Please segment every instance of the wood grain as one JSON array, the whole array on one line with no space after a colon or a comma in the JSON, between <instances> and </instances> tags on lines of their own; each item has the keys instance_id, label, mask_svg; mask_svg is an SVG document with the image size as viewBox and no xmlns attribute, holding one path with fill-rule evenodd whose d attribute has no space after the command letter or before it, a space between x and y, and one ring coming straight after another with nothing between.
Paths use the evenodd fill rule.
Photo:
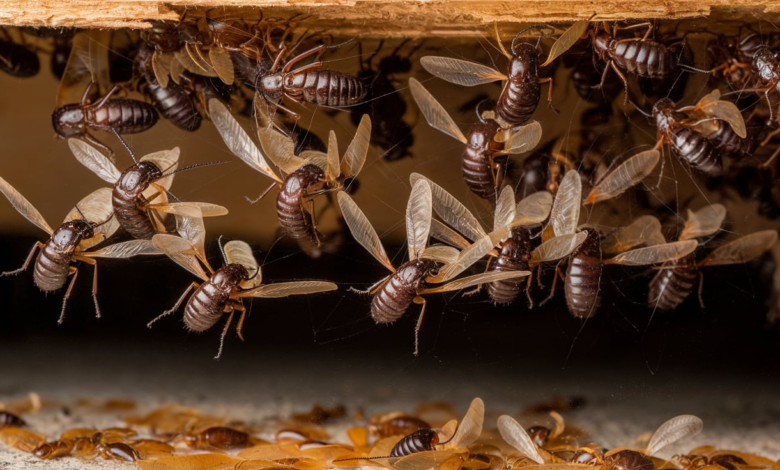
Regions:
<instances>
[{"instance_id":1,"label":"wood grain","mask_svg":"<svg viewBox=\"0 0 780 470\"><path fill-rule=\"evenodd\" d=\"M124 28L147 28L151 20L178 20L185 11L198 14L208 10L213 15L250 16L261 8L266 16L308 15L299 24L301 28L337 29L345 36L374 37L464 36L484 34L484 27L494 23L545 22L570 21L589 17L597 12L596 20L614 20L636 18L686 18L708 16L715 11L731 17L736 14L749 17L775 15L780 9L780 0L744 0L737 2L730 0L655 0L647 1L625 0L586 1L582 0L445 0L220 0L170 0L165 2L152 0L4 0L0 4L0 24L25 26Z\"/></svg>"}]
</instances>

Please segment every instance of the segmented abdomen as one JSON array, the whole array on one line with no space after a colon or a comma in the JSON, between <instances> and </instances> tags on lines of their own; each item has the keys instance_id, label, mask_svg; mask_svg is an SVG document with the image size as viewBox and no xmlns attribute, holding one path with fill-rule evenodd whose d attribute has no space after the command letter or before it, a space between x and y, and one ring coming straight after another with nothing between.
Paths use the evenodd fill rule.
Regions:
<instances>
[{"instance_id":1,"label":"segmented abdomen","mask_svg":"<svg viewBox=\"0 0 780 470\"><path fill-rule=\"evenodd\" d=\"M308 239L316 243L317 239L311 214L303 206L303 199L309 186L325 177L322 169L312 164L307 164L287 176L277 196L277 213L280 225L289 236L294 239Z\"/></svg>"},{"instance_id":2,"label":"segmented abdomen","mask_svg":"<svg viewBox=\"0 0 780 470\"><path fill-rule=\"evenodd\" d=\"M659 78L667 76L675 71L677 62L676 55L663 44L650 40L633 39L620 41L612 39L609 45L610 56L619 67L637 75L652 78Z\"/></svg>"},{"instance_id":3,"label":"segmented abdomen","mask_svg":"<svg viewBox=\"0 0 780 470\"><path fill-rule=\"evenodd\" d=\"M565 282L565 296L570 313L574 316L580 318L589 318L594 315L599 302L600 283L602 267L602 255L598 233L592 230L588 230L588 236L581 246L574 252L569 261Z\"/></svg>"},{"instance_id":4,"label":"segmented abdomen","mask_svg":"<svg viewBox=\"0 0 780 470\"><path fill-rule=\"evenodd\" d=\"M412 284L404 282L395 272L389 279L372 298L371 309L372 318L378 323L392 323L401 317L411 305L413 299L416 295L416 286Z\"/></svg>"},{"instance_id":5,"label":"segmented abdomen","mask_svg":"<svg viewBox=\"0 0 780 470\"><path fill-rule=\"evenodd\" d=\"M496 105L496 111L499 116L512 126L524 125L531 118L537 107L540 99L540 86L535 76L533 80L514 80L510 78Z\"/></svg>"},{"instance_id":6,"label":"segmented abdomen","mask_svg":"<svg viewBox=\"0 0 780 470\"><path fill-rule=\"evenodd\" d=\"M36 285L43 291L54 291L59 289L65 284L69 271L71 256L57 251L50 239L41 250L36 259L34 267L34 280Z\"/></svg>"},{"instance_id":7,"label":"segmented abdomen","mask_svg":"<svg viewBox=\"0 0 780 470\"><path fill-rule=\"evenodd\" d=\"M677 156L685 161L693 168L709 176L719 176L722 172L722 161L720 153L704 136L690 128L684 127L674 130L670 134L670 146Z\"/></svg>"},{"instance_id":8,"label":"segmented abdomen","mask_svg":"<svg viewBox=\"0 0 780 470\"><path fill-rule=\"evenodd\" d=\"M155 107L162 116L178 127L186 131L195 131L200 127L202 118L195 106L189 93L182 87L171 81L165 89L155 81L148 81L146 88L146 92Z\"/></svg>"},{"instance_id":9,"label":"segmented abdomen","mask_svg":"<svg viewBox=\"0 0 780 470\"><path fill-rule=\"evenodd\" d=\"M527 230L521 228L517 228L512 231L512 236L503 243L500 251L491 268L493 271L504 272L523 271L528 270L528 263L533 248ZM493 302L497 304L509 304L514 302L521 290L521 287L525 280L522 278L497 281L487 285L488 292Z\"/></svg>"},{"instance_id":10,"label":"segmented abdomen","mask_svg":"<svg viewBox=\"0 0 780 470\"><path fill-rule=\"evenodd\" d=\"M694 255L690 254L682 258L665 263L650 283L648 302L650 306L662 311L670 311L676 309L691 294L699 274Z\"/></svg>"},{"instance_id":11,"label":"segmented abdomen","mask_svg":"<svg viewBox=\"0 0 780 470\"><path fill-rule=\"evenodd\" d=\"M151 239L157 232L154 227L149 216L146 211L139 208L136 197L131 198L126 196L115 186L112 195L112 203L115 217L122 228L135 238L140 239Z\"/></svg>"},{"instance_id":12,"label":"segmented abdomen","mask_svg":"<svg viewBox=\"0 0 780 470\"><path fill-rule=\"evenodd\" d=\"M367 91L362 82L357 78L345 73L323 69L315 69L298 73L292 72L284 76L284 92L294 98L307 102L316 103L323 106L338 107L350 106L359 103L366 95Z\"/></svg>"},{"instance_id":13,"label":"segmented abdomen","mask_svg":"<svg viewBox=\"0 0 780 470\"><path fill-rule=\"evenodd\" d=\"M392 449L390 453L390 457L401 457L415 453L433 450L434 446L438 443L438 434L433 429L421 429L402 438Z\"/></svg>"},{"instance_id":14,"label":"segmented abdomen","mask_svg":"<svg viewBox=\"0 0 780 470\"><path fill-rule=\"evenodd\" d=\"M99 108L87 108L87 122L90 127L105 129L113 129L122 134L129 134L142 132L152 127L157 121L159 117L157 112L152 105L141 101L126 99L108 100L104 105Z\"/></svg>"},{"instance_id":15,"label":"segmented abdomen","mask_svg":"<svg viewBox=\"0 0 780 470\"><path fill-rule=\"evenodd\" d=\"M204 331L210 328L219 321L223 313L228 300L230 292L226 292L218 287L209 280L203 283L190 298L185 308L184 315L184 321L187 328L193 331L200 332Z\"/></svg>"}]
</instances>

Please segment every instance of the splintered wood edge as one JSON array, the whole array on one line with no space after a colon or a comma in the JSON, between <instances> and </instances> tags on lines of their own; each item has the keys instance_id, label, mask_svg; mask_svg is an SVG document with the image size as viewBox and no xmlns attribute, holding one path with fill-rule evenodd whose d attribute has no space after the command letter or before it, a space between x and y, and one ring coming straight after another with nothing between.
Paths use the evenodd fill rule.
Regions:
<instances>
[{"instance_id":1,"label":"splintered wood edge","mask_svg":"<svg viewBox=\"0 0 780 470\"><path fill-rule=\"evenodd\" d=\"M5 0L0 3L0 25L13 26L147 29L153 20L179 20L184 12L236 17L262 10L265 16L283 17L304 15L296 24L297 28L336 31L342 36L369 37L443 37L484 35L486 26L532 22L569 22L597 15L594 20L620 20L642 18L677 19L709 16L714 9L729 14L738 13L760 17L780 11L780 0L662 0L639 2L632 0L613 0L600 4L583 0L345 0L172 0L163 2L150 0Z\"/></svg>"}]
</instances>

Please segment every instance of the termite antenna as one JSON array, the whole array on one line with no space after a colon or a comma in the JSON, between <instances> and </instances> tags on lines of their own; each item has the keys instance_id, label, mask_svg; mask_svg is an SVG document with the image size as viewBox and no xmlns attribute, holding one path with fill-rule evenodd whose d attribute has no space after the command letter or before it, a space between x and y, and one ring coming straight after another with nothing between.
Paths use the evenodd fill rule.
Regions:
<instances>
[{"instance_id":1,"label":"termite antenna","mask_svg":"<svg viewBox=\"0 0 780 470\"><path fill-rule=\"evenodd\" d=\"M191 165L175 170L169 173L164 173L161 178L167 177L180 172L198 168L214 165L229 163L229 161L215 161L213 162L208 162Z\"/></svg>"},{"instance_id":2,"label":"termite antenna","mask_svg":"<svg viewBox=\"0 0 780 470\"><path fill-rule=\"evenodd\" d=\"M486 102L491 101L489 100L491 99L488 98L484 99L478 103L475 109L478 120L483 124L487 124L485 120L480 111L480 107Z\"/></svg>"},{"instance_id":3,"label":"termite antenna","mask_svg":"<svg viewBox=\"0 0 780 470\"><path fill-rule=\"evenodd\" d=\"M648 113L643 110L640 106L633 102L633 100L629 99L629 103L639 112L643 115L649 118L653 117L652 113Z\"/></svg>"},{"instance_id":4,"label":"termite antenna","mask_svg":"<svg viewBox=\"0 0 780 470\"><path fill-rule=\"evenodd\" d=\"M550 30L552 32L549 34L542 34L539 38L540 41L542 37L546 37L551 35L555 32L555 28L550 25L544 24L537 24L525 28L516 34L511 43L511 50L514 55L517 38L518 39L524 32L531 30L538 30L542 31L546 30ZM538 48L538 41L537 46Z\"/></svg>"},{"instance_id":5,"label":"termite antenna","mask_svg":"<svg viewBox=\"0 0 780 470\"><path fill-rule=\"evenodd\" d=\"M227 265L229 264L225 253L224 248L222 243L223 235L220 235L218 239L218 245L224 264Z\"/></svg>"}]
</instances>

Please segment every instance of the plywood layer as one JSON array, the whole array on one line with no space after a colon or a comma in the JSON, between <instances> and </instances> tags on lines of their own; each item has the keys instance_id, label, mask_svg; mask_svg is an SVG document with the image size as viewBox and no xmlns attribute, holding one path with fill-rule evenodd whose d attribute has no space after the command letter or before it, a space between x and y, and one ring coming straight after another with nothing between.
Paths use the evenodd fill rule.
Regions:
<instances>
[{"instance_id":1,"label":"plywood layer","mask_svg":"<svg viewBox=\"0 0 780 470\"><path fill-rule=\"evenodd\" d=\"M589 17L597 12L596 19L661 18L686 18L710 15L715 9L729 15L736 13L775 17L780 8L779 0L655 0L640 2L633 0L508 0L257 0L120 0L5 0L0 3L0 24L22 26L133 28L146 28L151 20L178 20L185 11L196 9L212 11L219 14L244 14L261 9L266 15L283 16L303 13L310 16L300 26L330 29L336 27L345 35L364 36L432 36L471 35L482 26L497 23L570 21Z\"/></svg>"}]
</instances>

